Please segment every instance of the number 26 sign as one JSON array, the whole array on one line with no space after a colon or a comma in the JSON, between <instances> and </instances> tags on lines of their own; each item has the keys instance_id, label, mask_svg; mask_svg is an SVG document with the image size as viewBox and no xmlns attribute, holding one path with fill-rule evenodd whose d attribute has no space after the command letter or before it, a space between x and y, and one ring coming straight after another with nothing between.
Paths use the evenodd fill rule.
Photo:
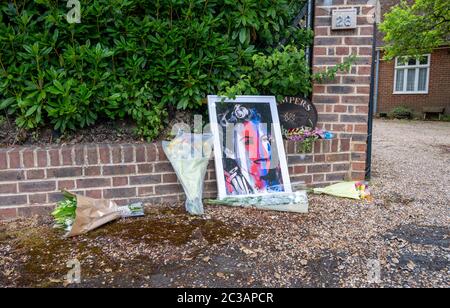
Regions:
<instances>
[{"instance_id":1,"label":"number 26 sign","mask_svg":"<svg viewBox=\"0 0 450 308\"><path fill-rule=\"evenodd\" d=\"M345 9L333 10L332 19L332 30L343 30L356 29L357 25L357 12L356 8L352 9Z\"/></svg>"}]
</instances>

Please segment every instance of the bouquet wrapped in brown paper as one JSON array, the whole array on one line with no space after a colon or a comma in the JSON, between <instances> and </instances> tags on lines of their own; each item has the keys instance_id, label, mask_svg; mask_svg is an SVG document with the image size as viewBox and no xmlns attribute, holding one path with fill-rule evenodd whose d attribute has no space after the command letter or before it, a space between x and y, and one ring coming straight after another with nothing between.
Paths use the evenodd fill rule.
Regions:
<instances>
[{"instance_id":1,"label":"bouquet wrapped in brown paper","mask_svg":"<svg viewBox=\"0 0 450 308\"><path fill-rule=\"evenodd\" d=\"M88 232L108 223L121 218L144 216L144 211L141 203L132 204L127 206L118 206L114 201L105 199L95 199L75 194L65 191L64 193L65 199L57 204L55 211L52 214L55 220L55 228L63 229L67 231L66 237L72 237L88 233Z\"/></svg>"}]
</instances>

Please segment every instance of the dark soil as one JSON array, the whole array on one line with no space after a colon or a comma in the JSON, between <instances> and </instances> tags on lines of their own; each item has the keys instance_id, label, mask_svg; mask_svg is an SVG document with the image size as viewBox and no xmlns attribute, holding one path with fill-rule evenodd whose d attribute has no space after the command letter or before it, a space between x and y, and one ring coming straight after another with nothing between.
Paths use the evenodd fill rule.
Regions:
<instances>
[{"instance_id":1,"label":"dark soil","mask_svg":"<svg viewBox=\"0 0 450 308\"><path fill-rule=\"evenodd\" d=\"M107 120L102 121L92 126L74 131L68 131L63 134L48 127L41 128L34 130L26 130L18 128L15 124L13 120L0 116L0 148L4 147L28 145L43 146L47 145L70 144L105 143L113 144L116 143L144 143L146 140L136 134L136 125L132 121L120 120L115 121ZM164 140L170 137L173 125L177 123L187 123L192 126L193 116L193 112L177 111L172 111L169 115L169 120L167 120L166 127L161 131L160 136L152 141L159 141Z\"/></svg>"},{"instance_id":2,"label":"dark soil","mask_svg":"<svg viewBox=\"0 0 450 308\"><path fill-rule=\"evenodd\" d=\"M106 121L93 126L75 131L68 131L64 135L50 128L42 128L32 131L28 131L18 128L12 121L4 120L2 124L0 121L0 147L5 147L27 145L34 145L39 146L55 144L67 144L90 143L142 143L144 140L135 134L135 124L125 121L115 121L117 122Z\"/></svg>"}]
</instances>

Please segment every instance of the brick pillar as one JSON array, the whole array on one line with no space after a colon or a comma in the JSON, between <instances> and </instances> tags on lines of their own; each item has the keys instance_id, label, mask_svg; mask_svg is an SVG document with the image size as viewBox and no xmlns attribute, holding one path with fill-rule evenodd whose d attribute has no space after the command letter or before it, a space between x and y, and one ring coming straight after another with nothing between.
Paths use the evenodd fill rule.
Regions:
<instances>
[{"instance_id":1,"label":"brick pillar","mask_svg":"<svg viewBox=\"0 0 450 308\"><path fill-rule=\"evenodd\" d=\"M333 131L341 138L351 138L352 164L348 179L363 180L365 176L366 149L370 92L373 36L374 26L373 28L374 0L316 0L315 15L315 34L313 60L313 70L318 72L342 62L345 59L351 55L356 55L357 59L350 72L341 73L333 80L315 84L313 92L313 101L316 105L320 115L319 117L320 125L325 129ZM350 30L332 30L332 11L340 8L357 8L358 16L358 24L356 29Z\"/></svg>"}]
</instances>

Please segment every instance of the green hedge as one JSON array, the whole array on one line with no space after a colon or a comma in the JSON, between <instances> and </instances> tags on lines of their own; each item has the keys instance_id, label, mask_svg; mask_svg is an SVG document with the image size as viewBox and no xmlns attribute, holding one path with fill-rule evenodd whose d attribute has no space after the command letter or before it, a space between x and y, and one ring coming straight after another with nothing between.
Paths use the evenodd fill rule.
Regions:
<instances>
[{"instance_id":1,"label":"green hedge","mask_svg":"<svg viewBox=\"0 0 450 308\"><path fill-rule=\"evenodd\" d=\"M287 94L305 94L310 91L310 76L302 52L293 47L273 53L272 46L289 34L307 45L309 34L291 29L290 24L302 5L302 1L274 0L159 0L81 0L81 24L69 24L66 19L66 1L35 0L31 1L10 1L0 4L0 109L15 118L18 126L28 129L51 125L62 132L92 125L103 119L132 118L137 124L139 134L151 139L156 137L164 124L169 104L182 110L201 108L206 95L215 93L270 92L289 90Z\"/></svg>"}]
</instances>

